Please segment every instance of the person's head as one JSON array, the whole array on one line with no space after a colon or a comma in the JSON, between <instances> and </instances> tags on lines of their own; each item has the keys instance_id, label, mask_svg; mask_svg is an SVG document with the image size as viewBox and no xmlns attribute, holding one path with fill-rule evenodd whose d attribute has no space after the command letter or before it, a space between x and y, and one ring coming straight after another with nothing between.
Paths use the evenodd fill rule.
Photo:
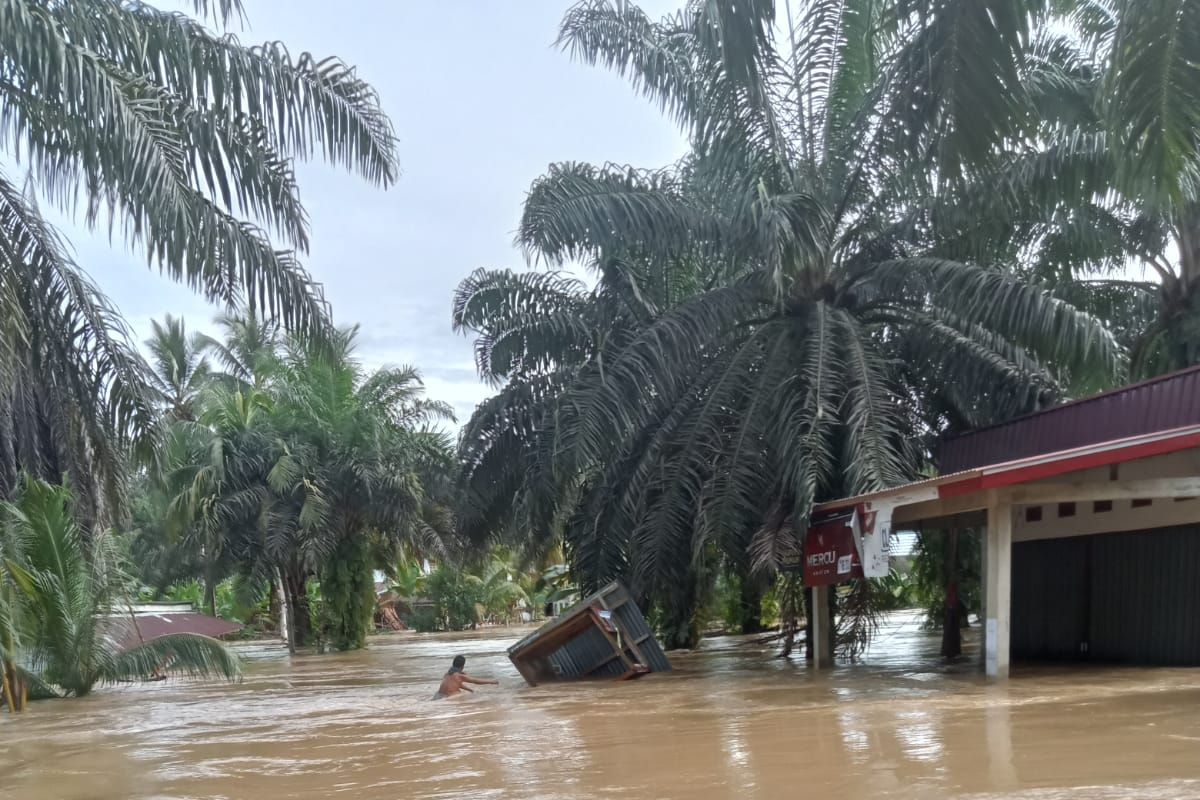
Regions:
<instances>
[{"instance_id":1,"label":"person's head","mask_svg":"<svg viewBox=\"0 0 1200 800\"><path fill-rule=\"evenodd\" d=\"M458 655L453 659L451 671L454 672L461 672L465 667L465 656L461 655Z\"/></svg>"}]
</instances>

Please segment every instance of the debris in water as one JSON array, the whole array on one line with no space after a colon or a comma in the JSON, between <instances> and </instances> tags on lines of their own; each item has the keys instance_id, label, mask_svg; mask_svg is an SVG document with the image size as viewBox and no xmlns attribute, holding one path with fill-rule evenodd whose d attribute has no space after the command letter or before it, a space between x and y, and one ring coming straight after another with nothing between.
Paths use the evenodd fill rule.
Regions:
<instances>
[{"instance_id":1,"label":"debris in water","mask_svg":"<svg viewBox=\"0 0 1200 800\"><path fill-rule=\"evenodd\" d=\"M669 671L671 666L638 607L623 585L614 582L587 598L508 649L509 658L527 682L533 686L546 681L598 677L626 680L652 672Z\"/></svg>"}]
</instances>

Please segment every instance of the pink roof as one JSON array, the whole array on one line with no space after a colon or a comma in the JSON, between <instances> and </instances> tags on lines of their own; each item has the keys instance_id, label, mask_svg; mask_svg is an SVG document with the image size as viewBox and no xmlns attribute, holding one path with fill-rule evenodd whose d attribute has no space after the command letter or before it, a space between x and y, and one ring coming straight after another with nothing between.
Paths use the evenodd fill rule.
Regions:
<instances>
[{"instance_id":1,"label":"pink roof","mask_svg":"<svg viewBox=\"0 0 1200 800\"><path fill-rule=\"evenodd\" d=\"M238 623L217 618L196 612L144 613L133 616L110 617L105 622L110 628L111 634L126 648L135 646L141 642L151 640L165 635L182 633L195 634L218 638L240 631L244 626Z\"/></svg>"}]
</instances>

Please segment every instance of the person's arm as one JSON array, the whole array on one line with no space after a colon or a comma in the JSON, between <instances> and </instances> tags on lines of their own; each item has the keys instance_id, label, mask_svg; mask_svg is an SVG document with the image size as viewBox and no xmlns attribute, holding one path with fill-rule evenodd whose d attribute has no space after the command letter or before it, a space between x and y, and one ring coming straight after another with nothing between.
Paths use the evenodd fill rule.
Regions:
<instances>
[{"instance_id":1,"label":"person's arm","mask_svg":"<svg viewBox=\"0 0 1200 800\"><path fill-rule=\"evenodd\" d=\"M464 673L460 676L465 683L472 683L482 685L500 685L498 680L481 679L470 677Z\"/></svg>"}]
</instances>

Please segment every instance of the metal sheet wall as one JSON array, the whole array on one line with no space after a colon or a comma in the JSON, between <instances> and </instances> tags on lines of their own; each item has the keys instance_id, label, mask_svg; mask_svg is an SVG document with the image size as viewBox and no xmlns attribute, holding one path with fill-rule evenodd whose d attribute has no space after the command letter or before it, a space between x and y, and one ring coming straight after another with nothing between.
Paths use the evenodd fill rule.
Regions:
<instances>
[{"instance_id":1,"label":"metal sheet wall","mask_svg":"<svg viewBox=\"0 0 1200 800\"><path fill-rule=\"evenodd\" d=\"M1011 648L1014 659L1082 659L1103 662L1161 665L1200 665L1200 531L1200 525L1019 543L1013 549L1013 607Z\"/></svg>"},{"instance_id":2,"label":"metal sheet wall","mask_svg":"<svg viewBox=\"0 0 1200 800\"><path fill-rule=\"evenodd\" d=\"M1071 660L1085 657L1084 645L1088 638L1088 609L1090 602L1088 550L1090 536L1019 543L1013 547L1011 626L1010 651L1014 659Z\"/></svg>"}]
</instances>

